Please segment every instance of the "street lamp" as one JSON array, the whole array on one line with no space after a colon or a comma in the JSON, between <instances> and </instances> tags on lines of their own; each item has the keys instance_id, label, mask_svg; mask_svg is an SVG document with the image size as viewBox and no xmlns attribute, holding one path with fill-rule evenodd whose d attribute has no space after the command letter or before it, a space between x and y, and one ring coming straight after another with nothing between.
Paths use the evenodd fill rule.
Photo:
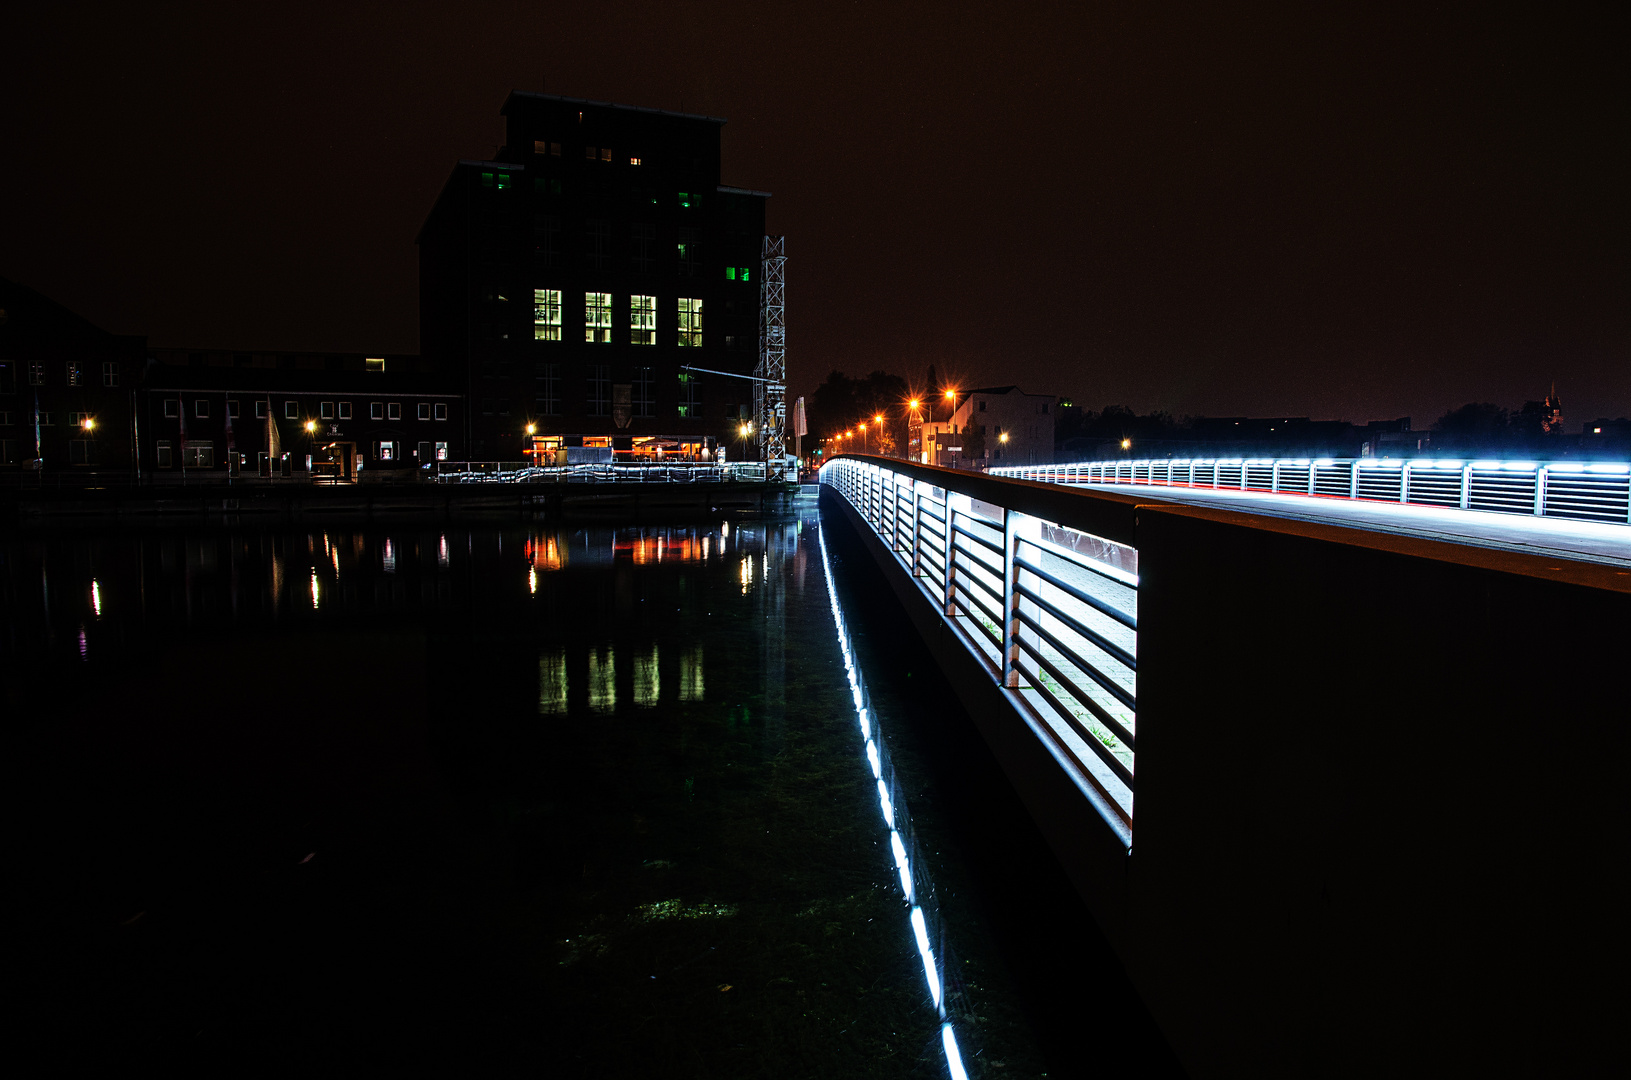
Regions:
<instances>
[{"instance_id":1,"label":"street lamp","mask_svg":"<svg viewBox=\"0 0 1631 1080\"><path fill-rule=\"evenodd\" d=\"M82 429L88 433L93 431L96 426L96 421L92 418L87 416L82 421Z\"/></svg>"},{"instance_id":2,"label":"street lamp","mask_svg":"<svg viewBox=\"0 0 1631 1080\"><path fill-rule=\"evenodd\" d=\"M1129 437L1121 440L1121 449L1126 450L1130 449L1132 443Z\"/></svg>"},{"instance_id":3,"label":"street lamp","mask_svg":"<svg viewBox=\"0 0 1631 1080\"><path fill-rule=\"evenodd\" d=\"M952 409L952 413L948 420L947 426L952 435L956 435L956 429L952 421L954 419L957 406L957 398L958 392L956 388L950 388L945 391L945 397L951 401ZM956 454L954 451L952 467L956 468Z\"/></svg>"}]
</instances>

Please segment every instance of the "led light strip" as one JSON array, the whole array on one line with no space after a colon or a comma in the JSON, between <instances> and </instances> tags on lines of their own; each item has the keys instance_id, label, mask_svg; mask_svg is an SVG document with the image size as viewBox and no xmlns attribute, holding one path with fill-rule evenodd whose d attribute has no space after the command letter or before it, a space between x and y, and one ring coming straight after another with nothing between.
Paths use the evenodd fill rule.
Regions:
<instances>
[{"instance_id":1,"label":"led light strip","mask_svg":"<svg viewBox=\"0 0 1631 1080\"><path fill-rule=\"evenodd\" d=\"M949 1073L953 1080L967 1080L968 1074L964 1066L952 1023L947 1018L940 975L935 955L929 939L925 914L919 900L912 867L902 835L906 820L905 806L892 796L894 770L882 758L863 684L839 603L824 536L824 530L819 530L819 537L824 575L853 703L864 742L865 756L877 786L881 811L889 834L890 848L897 868L904 897L911 906L910 923L924 969L926 981L941 1026L940 1033ZM890 775L887 783L884 776L886 770Z\"/></svg>"}]
</instances>

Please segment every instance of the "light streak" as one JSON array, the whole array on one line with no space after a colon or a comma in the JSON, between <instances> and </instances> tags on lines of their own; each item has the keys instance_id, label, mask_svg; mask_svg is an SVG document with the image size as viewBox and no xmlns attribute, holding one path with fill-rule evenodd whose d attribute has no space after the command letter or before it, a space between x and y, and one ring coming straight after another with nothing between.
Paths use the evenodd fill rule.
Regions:
<instances>
[{"instance_id":1,"label":"light streak","mask_svg":"<svg viewBox=\"0 0 1631 1080\"><path fill-rule=\"evenodd\" d=\"M969 1080L951 1022L947 1019L938 964L928 933L927 918L920 904L910 861L902 832L906 827L905 807L897 805L890 793L893 782L893 768L888 767L889 779L885 779L886 764L873 729L873 716L839 603L823 533L820 537L822 564L839 645L864 746L864 752L878 792L880 810L889 833L889 847L899 875L903 896L911 908L909 921L924 969L925 979L934 1008L941 1022L941 1039L949 1075L954 1080Z\"/></svg>"}]
</instances>

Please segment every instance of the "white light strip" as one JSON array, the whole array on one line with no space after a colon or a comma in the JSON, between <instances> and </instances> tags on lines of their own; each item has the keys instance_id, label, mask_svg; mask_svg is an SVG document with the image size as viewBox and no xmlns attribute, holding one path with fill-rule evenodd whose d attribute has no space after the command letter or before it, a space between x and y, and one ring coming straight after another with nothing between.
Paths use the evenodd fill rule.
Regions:
<instances>
[{"instance_id":1,"label":"white light strip","mask_svg":"<svg viewBox=\"0 0 1631 1080\"><path fill-rule=\"evenodd\" d=\"M911 906L910 922L933 1005L941 1021L941 1037L951 1080L969 1080L952 1025L945 1017L942 984L935 955L929 939L926 917L918 902L911 866L901 831L905 817L904 807L897 807L890 794L892 779L885 781L882 756L872 730L872 717L839 605L823 531L819 536L823 569L851 693L864 743L864 751L878 791L880 809L889 832L890 849L897 868L904 897Z\"/></svg>"}]
</instances>

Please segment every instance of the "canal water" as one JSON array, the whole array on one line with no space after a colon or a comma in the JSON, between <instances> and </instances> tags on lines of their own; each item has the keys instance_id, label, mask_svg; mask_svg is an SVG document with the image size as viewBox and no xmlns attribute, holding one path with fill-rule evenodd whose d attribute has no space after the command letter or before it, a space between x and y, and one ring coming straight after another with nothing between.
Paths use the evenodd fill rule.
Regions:
<instances>
[{"instance_id":1,"label":"canal water","mask_svg":"<svg viewBox=\"0 0 1631 1080\"><path fill-rule=\"evenodd\" d=\"M0 540L5 705L20 799L15 868L24 898L30 1030L63 1066L525 1070L563 1076L946 1077L950 1042L972 1076L1177 1075L1171 1056L957 704L944 690L854 539L812 512L780 519L718 519L632 527L398 526L131 528L23 532Z\"/></svg>"}]
</instances>

